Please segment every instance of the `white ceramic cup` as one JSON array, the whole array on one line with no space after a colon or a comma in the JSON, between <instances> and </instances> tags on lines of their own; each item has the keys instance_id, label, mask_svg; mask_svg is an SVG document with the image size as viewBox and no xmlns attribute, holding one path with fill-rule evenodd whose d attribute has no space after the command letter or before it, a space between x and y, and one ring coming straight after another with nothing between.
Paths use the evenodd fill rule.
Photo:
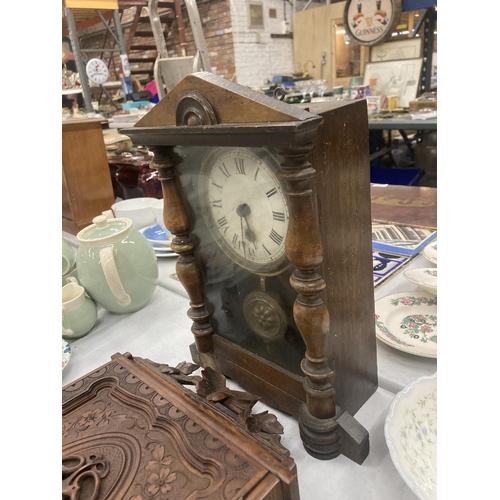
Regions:
<instances>
[{"instance_id":1,"label":"white ceramic cup","mask_svg":"<svg viewBox=\"0 0 500 500\"><path fill-rule=\"evenodd\" d=\"M124 200L114 203L111 207L113 213L116 218L127 218L131 220L134 228L137 229L141 229L155 224L155 215L152 209L151 205L157 198L141 197L143 198L135 198Z\"/></svg>"},{"instance_id":2,"label":"white ceramic cup","mask_svg":"<svg viewBox=\"0 0 500 500\"><path fill-rule=\"evenodd\" d=\"M164 220L163 219L163 214L164 200L162 199L158 199L154 201L153 202L151 206L156 219L156 222L162 226L165 230Z\"/></svg>"}]
</instances>

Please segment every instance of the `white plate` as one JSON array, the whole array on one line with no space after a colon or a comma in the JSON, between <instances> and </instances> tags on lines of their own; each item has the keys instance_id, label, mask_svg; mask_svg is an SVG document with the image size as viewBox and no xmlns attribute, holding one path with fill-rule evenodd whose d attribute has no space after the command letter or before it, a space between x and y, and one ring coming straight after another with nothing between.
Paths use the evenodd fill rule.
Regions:
<instances>
[{"instance_id":1,"label":"white plate","mask_svg":"<svg viewBox=\"0 0 500 500\"><path fill-rule=\"evenodd\" d=\"M376 334L378 339L396 349L419 356L433 358L437 358L437 295L424 291L414 291L397 293L378 299L375 303L375 318Z\"/></svg>"},{"instance_id":2,"label":"white plate","mask_svg":"<svg viewBox=\"0 0 500 500\"><path fill-rule=\"evenodd\" d=\"M424 248L423 253L423 254L428 261L432 263L437 264L437 239L430 243Z\"/></svg>"},{"instance_id":3,"label":"white plate","mask_svg":"<svg viewBox=\"0 0 500 500\"><path fill-rule=\"evenodd\" d=\"M154 250L157 251L162 251L160 252L168 251L173 252L173 251L170 246L154 243L148 240L151 244Z\"/></svg>"},{"instance_id":4,"label":"white plate","mask_svg":"<svg viewBox=\"0 0 500 500\"><path fill-rule=\"evenodd\" d=\"M70 359L72 353L70 344L66 341L67 340L62 339L62 369L64 370Z\"/></svg>"},{"instance_id":5,"label":"white plate","mask_svg":"<svg viewBox=\"0 0 500 500\"><path fill-rule=\"evenodd\" d=\"M411 282L419 286L430 293L437 295L437 268L420 268L416 269L411 269L407 270L403 273L406 279Z\"/></svg>"},{"instance_id":6,"label":"white plate","mask_svg":"<svg viewBox=\"0 0 500 500\"><path fill-rule=\"evenodd\" d=\"M178 257L178 254L174 252L155 252L156 257L159 258L171 258Z\"/></svg>"},{"instance_id":7,"label":"white plate","mask_svg":"<svg viewBox=\"0 0 500 500\"><path fill-rule=\"evenodd\" d=\"M406 483L420 500L436 500L437 494L437 374L430 376L422 377L408 385L405 389L398 393L391 404L385 423L384 431L391 458L397 470Z\"/></svg>"}]
</instances>

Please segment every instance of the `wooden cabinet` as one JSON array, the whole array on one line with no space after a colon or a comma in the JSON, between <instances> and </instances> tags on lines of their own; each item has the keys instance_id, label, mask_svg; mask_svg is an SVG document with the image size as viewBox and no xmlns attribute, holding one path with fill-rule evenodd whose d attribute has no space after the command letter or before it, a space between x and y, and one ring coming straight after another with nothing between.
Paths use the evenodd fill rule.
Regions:
<instances>
[{"instance_id":1,"label":"wooden cabinet","mask_svg":"<svg viewBox=\"0 0 500 500\"><path fill-rule=\"evenodd\" d=\"M62 122L62 230L74 234L92 223L94 217L109 209L115 200L103 136L101 119L75 119Z\"/></svg>"}]
</instances>

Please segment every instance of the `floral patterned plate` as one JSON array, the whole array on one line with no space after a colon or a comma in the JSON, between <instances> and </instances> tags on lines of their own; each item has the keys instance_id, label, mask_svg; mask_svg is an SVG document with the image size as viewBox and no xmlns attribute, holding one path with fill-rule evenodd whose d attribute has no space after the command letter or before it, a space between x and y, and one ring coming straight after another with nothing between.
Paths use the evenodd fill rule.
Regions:
<instances>
[{"instance_id":1,"label":"floral patterned plate","mask_svg":"<svg viewBox=\"0 0 500 500\"><path fill-rule=\"evenodd\" d=\"M437 373L431 376L422 377L408 385L405 389L398 393L391 404L385 423L384 431L391 458L397 470L406 483L420 500L436 500L437 494Z\"/></svg>"},{"instance_id":2,"label":"floral patterned plate","mask_svg":"<svg viewBox=\"0 0 500 500\"><path fill-rule=\"evenodd\" d=\"M421 268L417 269L411 269L407 270L403 273L406 279L415 284L419 286L430 293L437 295L437 268Z\"/></svg>"},{"instance_id":3,"label":"floral patterned plate","mask_svg":"<svg viewBox=\"0 0 500 500\"><path fill-rule=\"evenodd\" d=\"M437 296L428 292L414 291L397 293L378 299L375 303L375 321L377 338L383 342L399 350L419 356L437 358Z\"/></svg>"},{"instance_id":4,"label":"floral patterned plate","mask_svg":"<svg viewBox=\"0 0 500 500\"><path fill-rule=\"evenodd\" d=\"M423 254L428 261L432 263L437 264L437 239L429 243L425 248L424 246Z\"/></svg>"},{"instance_id":5,"label":"floral patterned plate","mask_svg":"<svg viewBox=\"0 0 500 500\"><path fill-rule=\"evenodd\" d=\"M72 351L71 352L71 347L70 345L66 340L62 339L62 370L64 370L70 359Z\"/></svg>"}]
</instances>

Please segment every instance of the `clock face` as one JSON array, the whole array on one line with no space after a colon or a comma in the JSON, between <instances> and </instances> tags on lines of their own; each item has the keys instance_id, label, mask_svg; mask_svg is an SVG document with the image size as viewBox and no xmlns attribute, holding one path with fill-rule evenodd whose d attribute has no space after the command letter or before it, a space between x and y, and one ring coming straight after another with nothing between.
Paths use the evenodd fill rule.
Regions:
<instances>
[{"instance_id":1,"label":"clock face","mask_svg":"<svg viewBox=\"0 0 500 500\"><path fill-rule=\"evenodd\" d=\"M279 161L268 151L263 149L258 151L245 148L226 148L213 148L204 159L201 167L200 198L203 208L203 215L212 236L228 257L242 267L257 273L268 273L277 272L285 261L285 240L289 218L285 194L276 173L279 168Z\"/></svg>"},{"instance_id":2,"label":"clock face","mask_svg":"<svg viewBox=\"0 0 500 500\"><path fill-rule=\"evenodd\" d=\"M98 84L102 84L107 81L109 77L109 73L107 65L102 60L97 58L92 58L94 59L89 60L86 66L86 72L89 79L92 83Z\"/></svg>"},{"instance_id":3,"label":"clock face","mask_svg":"<svg viewBox=\"0 0 500 500\"><path fill-rule=\"evenodd\" d=\"M179 158L178 179L184 197L190 224L189 236L195 245L194 256L203 277L205 298L210 317L210 322L217 335L225 340L274 363L300 376L302 372L300 366L305 350L305 345L293 317L293 305L297 295L290 285L290 277L293 271L285 253L285 242L289 220L287 200L276 174L283 160L278 154L260 147L237 147L182 146L175 149Z\"/></svg>"}]
</instances>

